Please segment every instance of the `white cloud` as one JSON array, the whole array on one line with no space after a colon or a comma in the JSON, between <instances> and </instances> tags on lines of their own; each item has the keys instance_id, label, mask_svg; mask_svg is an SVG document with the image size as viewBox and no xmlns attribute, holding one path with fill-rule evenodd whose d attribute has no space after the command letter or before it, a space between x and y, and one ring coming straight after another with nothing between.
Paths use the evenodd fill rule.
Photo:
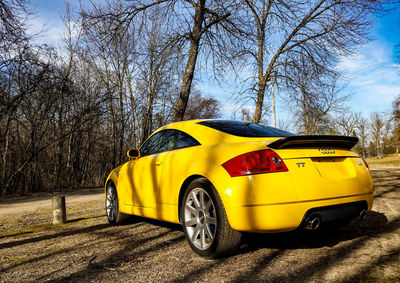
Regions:
<instances>
[{"instance_id":1,"label":"white cloud","mask_svg":"<svg viewBox=\"0 0 400 283\"><path fill-rule=\"evenodd\" d=\"M347 57L342 58L341 62L337 65L337 69L341 71L348 79L349 84L348 89L354 93L354 95L350 102L353 109L357 111L367 112L376 111L384 111L390 109L391 103L397 95L400 95L400 69L398 65L392 62L393 52L393 45L381 40L370 43L361 48L359 53L355 56Z\"/></svg>"},{"instance_id":2,"label":"white cloud","mask_svg":"<svg viewBox=\"0 0 400 283\"><path fill-rule=\"evenodd\" d=\"M61 19L50 18L46 18L40 14L35 17L30 19L28 22L28 33L37 35L34 40L39 43L46 43L55 46L60 44L62 38L65 33L65 28L61 20Z\"/></svg>"},{"instance_id":3,"label":"white cloud","mask_svg":"<svg viewBox=\"0 0 400 283\"><path fill-rule=\"evenodd\" d=\"M373 42L366 45L361 48L360 52L353 56L343 57L337 66L339 70L352 73L357 72L362 72L370 69L371 68L375 68L380 65L384 65L391 61L392 51L392 47L385 44L381 42Z\"/></svg>"},{"instance_id":4,"label":"white cloud","mask_svg":"<svg viewBox=\"0 0 400 283\"><path fill-rule=\"evenodd\" d=\"M221 87L217 86L209 85L211 84L196 83L196 88L200 91L202 95L210 96L214 97L218 99L219 98L223 95L226 94L226 90Z\"/></svg>"}]
</instances>

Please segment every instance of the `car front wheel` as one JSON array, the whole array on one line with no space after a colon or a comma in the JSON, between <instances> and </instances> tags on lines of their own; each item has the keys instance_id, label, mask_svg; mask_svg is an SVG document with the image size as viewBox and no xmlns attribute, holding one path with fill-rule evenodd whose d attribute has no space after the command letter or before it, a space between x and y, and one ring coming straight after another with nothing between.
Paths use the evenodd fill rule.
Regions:
<instances>
[{"instance_id":1,"label":"car front wheel","mask_svg":"<svg viewBox=\"0 0 400 283\"><path fill-rule=\"evenodd\" d=\"M114 184L111 182L107 185L106 196L106 213L108 221L111 225L114 225L122 223L128 218L128 215L124 214L119 211L119 203L118 198L117 191Z\"/></svg>"},{"instance_id":2,"label":"car front wheel","mask_svg":"<svg viewBox=\"0 0 400 283\"><path fill-rule=\"evenodd\" d=\"M186 237L192 250L203 257L214 258L224 256L234 252L239 246L241 238L241 233L235 230L230 227L222 201L212 184L205 178L194 180L188 187L183 198L181 210L181 219Z\"/></svg>"}]
</instances>

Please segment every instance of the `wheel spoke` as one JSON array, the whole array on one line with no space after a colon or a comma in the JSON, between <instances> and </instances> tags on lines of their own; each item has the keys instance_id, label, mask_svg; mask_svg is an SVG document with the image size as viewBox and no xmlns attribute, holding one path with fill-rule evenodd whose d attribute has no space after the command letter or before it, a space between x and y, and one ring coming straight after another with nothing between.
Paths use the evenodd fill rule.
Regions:
<instances>
[{"instance_id":1,"label":"wheel spoke","mask_svg":"<svg viewBox=\"0 0 400 283\"><path fill-rule=\"evenodd\" d=\"M204 228L202 228L201 231L201 247L204 248L206 247L206 233Z\"/></svg>"},{"instance_id":2,"label":"wheel spoke","mask_svg":"<svg viewBox=\"0 0 400 283\"><path fill-rule=\"evenodd\" d=\"M110 202L112 201L112 198L108 192L106 199L109 203Z\"/></svg>"},{"instance_id":3,"label":"wheel spoke","mask_svg":"<svg viewBox=\"0 0 400 283\"><path fill-rule=\"evenodd\" d=\"M210 224L207 223L206 226L206 232L211 241L214 239L214 235L212 231L211 230Z\"/></svg>"},{"instance_id":4,"label":"wheel spoke","mask_svg":"<svg viewBox=\"0 0 400 283\"><path fill-rule=\"evenodd\" d=\"M192 218L192 219L185 221L185 225L188 227L190 227L196 224L197 223L196 218Z\"/></svg>"},{"instance_id":5,"label":"wheel spoke","mask_svg":"<svg viewBox=\"0 0 400 283\"><path fill-rule=\"evenodd\" d=\"M113 200L111 204L115 209L117 206L117 201L119 201L115 198L113 198Z\"/></svg>"},{"instance_id":6,"label":"wheel spoke","mask_svg":"<svg viewBox=\"0 0 400 283\"><path fill-rule=\"evenodd\" d=\"M215 218L210 216L206 216L206 220L205 218L206 223L214 225L216 225L216 220Z\"/></svg>"},{"instance_id":7,"label":"wheel spoke","mask_svg":"<svg viewBox=\"0 0 400 283\"><path fill-rule=\"evenodd\" d=\"M200 232L200 229L197 225L195 228L192 236L191 239L192 242L195 243Z\"/></svg>"},{"instance_id":8,"label":"wheel spoke","mask_svg":"<svg viewBox=\"0 0 400 283\"><path fill-rule=\"evenodd\" d=\"M211 206L212 206L212 202L210 198L204 207L204 211L208 212Z\"/></svg>"},{"instance_id":9,"label":"wheel spoke","mask_svg":"<svg viewBox=\"0 0 400 283\"><path fill-rule=\"evenodd\" d=\"M193 202L196 207L196 208L200 208L200 203L197 197L196 192L195 194L192 190L191 194L191 198L193 201Z\"/></svg>"},{"instance_id":10,"label":"wheel spoke","mask_svg":"<svg viewBox=\"0 0 400 283\"><path fill-rule=\"evenodd\" d=\"M200 206L203 210L204 209L205 203L205 193L202 189L202 191L200 191Z\"/></svg>"},{"instance_id":11,"label":"wheel spoke","mask_svg":"<svg viewBox=\"0 0 400 283\"><path fill-rule=\"evenodd\" d=\"M196 215L197 210L192 206L188 203L186 203L185 208L187 210L191 212L191 214Z\"/></svg>"}]
</instances>

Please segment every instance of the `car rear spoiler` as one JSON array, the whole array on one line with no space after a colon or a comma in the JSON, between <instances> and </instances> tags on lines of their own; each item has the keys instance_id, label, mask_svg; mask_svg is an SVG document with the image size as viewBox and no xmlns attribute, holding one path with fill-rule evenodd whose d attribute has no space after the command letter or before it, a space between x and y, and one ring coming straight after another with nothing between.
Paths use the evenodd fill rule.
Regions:
<instances>
[{"instance_id":1,"label":"car rear spoiler","mask_svg":"<svg viewBox=\"0 0 400 283\"><path fill-rule=\"evenodd\" d=\"M313 147L325 148L329 147L334 148L350 149L356 145L359 139L356 137L343 136L325 135L306 135L302 136L291 136L277 140L269 144L268 147L275 149L296 148L315 148Z\"/></svg>"}]
</instances>

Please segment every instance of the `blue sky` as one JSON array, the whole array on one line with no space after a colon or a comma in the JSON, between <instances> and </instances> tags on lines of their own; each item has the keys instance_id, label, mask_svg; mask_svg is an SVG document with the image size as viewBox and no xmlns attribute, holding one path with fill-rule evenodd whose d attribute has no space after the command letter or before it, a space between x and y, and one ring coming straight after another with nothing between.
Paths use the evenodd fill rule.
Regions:
<instances>
[{"instance_id":1,"label":"blue sky","mask_svg":"<svg viewBox=\"0 0 400 283\"><path fill-rule=\"evenodd\" d=\"M337 68L342 71L347 78L349 84L345 91L350 92L354 94L347 104L355 111L363 113L365 117L369 117L370 113L374 111L383 112L389 112L391 108L391 103L397 95L400 95L400 68L397 63L400 59L395 52L395 46L400 44L400 8L382 16L378 17L371 30L371 35L374 40L360 47L357 53L353 56L341 58L341 62L338 64ZM65 31L60 16L64 8L64 0L37 0L32 2L32 7L37 14L30 21L29 26L32 31L36 31L41 30L45 25L45 31L39 40L41 42L47 42L56 46L61 46L60 39ZM235 90L229 81L229 88L225 85L221 86L207 79L207 75L203 75L196 85L203 95L207 95L219 99L224 107L224 116L230 119L231 105L235 103L232 99L232 94L231 92ZM283 102L278 100L277 104L278 120L286 120L289 115ZM79 7L79 0L70 1L72 7ZM90 0L83 0L82 3L87 5Z\"/></svg>"},{"instance_id":2,"label":"blue sky","mask_svg":"<svg viewBox=\"0 0 400 283\"><path fill-rule=\"evenodd\" d=\"M400 50L400 46L396 47L400 42L400 7L382 16L377 17L375 22L370 31L370 35L373 40L361 46L353 56L342 57L336 68L341 71L345 77L348 85L344 90L345 93L351 93L352 95L346 104L352 111L361 112L365 118L369 118L371 112L377 111L388 114L391 110L392 102L400 93ZM226 86L219 86L208 81L204 81L199 87L203 94L207 94L219 98L228 103L224 105L236 104L232 100L230 91L235 91L229 83L228 92ZM279 120L284 121L290 120L291 115L288 111L286 103L277 97L277 118L279 127ZM249 108L253 108L253 104L249 104ZM272 117L267 120L271 121Z\"/></svg>"},{"instance_id":3,"label":"blue sky","mask_svg":"<svg viewBox=\"0 0 400 283\"><path fill-rule=\"evenodd\" d=\"M400 66L398 65L400 53L396 53L396 45L400 45L400 10L397 9L386 15L378 18L371 31L371 36L375 39L361 47L355 56L343 58L338 67L348 78L349 85L348 90L354 93L354 95L350 102L350 104L354 110L368 113L374 111L390 111L391 104L395 97L400 95Z\"/></svg>"},{"instance_id":4,"label":"blue sky","mask_svg":"<svg viewBox=\"0 0 400 283\"><path fill-rule=\"evenodd\" d=\"M65 31L64 25L62 21L61 17L65 8L65 0L32 0L30 6L34 13L28 24L28 29L33 32L43 31L37 41L40 42L48 43L57 47L61 47L61 39ZM77 10L80 2L87 5L90 2L87 0L69 0L71 8Z\"/></svg>"}]
</instances>

